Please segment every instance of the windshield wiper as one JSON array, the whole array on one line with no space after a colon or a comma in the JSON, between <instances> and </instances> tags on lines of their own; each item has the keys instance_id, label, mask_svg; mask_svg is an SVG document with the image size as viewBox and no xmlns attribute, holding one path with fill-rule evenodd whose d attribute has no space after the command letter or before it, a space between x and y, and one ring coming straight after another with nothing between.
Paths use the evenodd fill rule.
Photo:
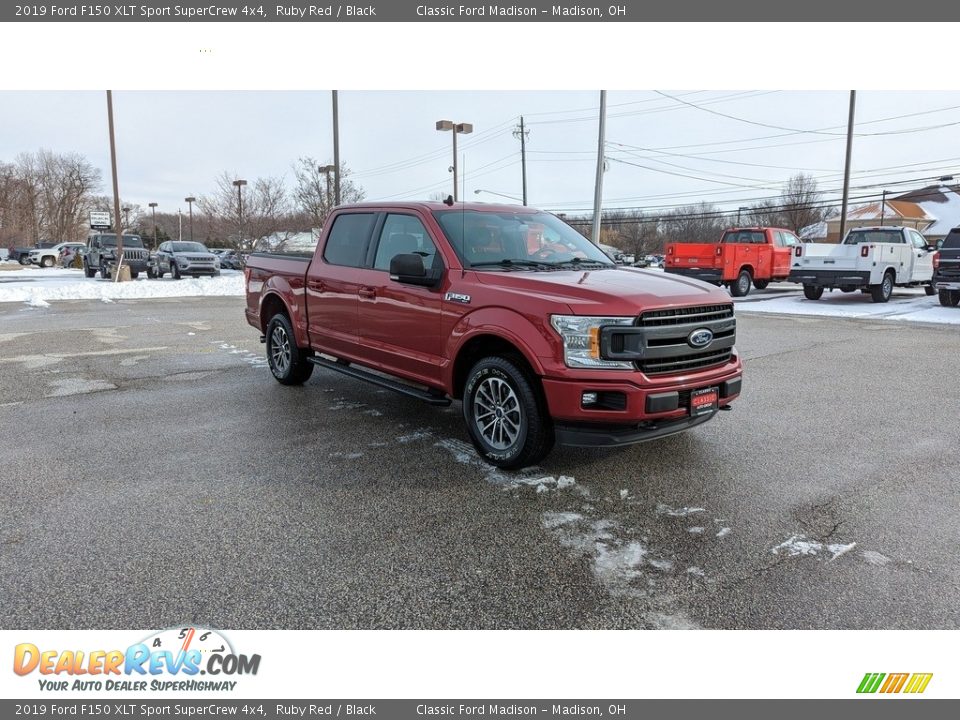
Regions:
<instances>
[{"instance_id":1,"label":"windshield wiper","mask_svg":"<svg viewBox=\"0 0 960 720\"><path fill-rule=\"evenodd\" d=\"M528 268L549 269L555 266L545 262L505 258L497 261L486 261L470 263L470 268L489 267L502 267L509 268L513 267L522 268Z\"/></svg>"},{"instance_id":2,"label":"windshield wiper","mask_svg":"<svg viewBox=\"0 0 960 720\"><path fill-rule=\"evenodd\" d=\"M600 267L601 268L614 267L614 263L605 263L601 261L593 260L585 260L581 258L574 258L570 260L553 263L548 263L549 266L555 268L572 266L575 268L592 269Z\"/></svg>"}]
</instances>

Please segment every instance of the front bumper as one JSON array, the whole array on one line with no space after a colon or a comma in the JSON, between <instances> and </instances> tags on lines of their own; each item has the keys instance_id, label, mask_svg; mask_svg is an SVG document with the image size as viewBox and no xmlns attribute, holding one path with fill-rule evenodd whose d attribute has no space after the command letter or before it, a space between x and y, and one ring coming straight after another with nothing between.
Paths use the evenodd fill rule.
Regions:
<instances>
[{"instance_id":1,"label":"front bumper","mask_svg":"<svg viewBox=\"0 0 960 720\"><path fill-rule=\"evenodd\" d=\"M219 266L209 263L190 263L186 264L178 262L178 266L179 272L183 275L213 275L220 270Z\"/></svg>"},{"instance_id":2,"label":"front bumper","mask_svg":"<svg viewBox=\"0 0 960 720\"><path fill-rule=\"evenodd\" d=\"M719 286L722 284L722 273L721 269L701 268L673 267L668 265L664 267L664 272L692 278L713 284Z\"/></svg>"},{"instance_id":3,"label":"front bumper","mask_svg":"<svg viewBox=\"0 0 960 720\"><path fill-rule=\"evenodd\" d=\"M796 268L789 273L788 281L818 287L867 287L870 283L870 271L863 271L810 269Z\"/></svg>"},{"instance_id":4,"label":"front bumper","mask_svg":"<svg viewBox=\"0 0 960 720\"><path fill-rule=\"evenodd\" d=\"M654 383L639 385L629 381L604 381L543 379L543 386L550 414L554 421L557 442L563 445L584 446L625 445L654 439L679 432L706 422L715 414L692 416L690 412L690 397L693 390L718 387L718 408L728 407L740 394L742 385L742 366L738 358L720 372L707 372L682 376L671 381L661 377ZM597 393L600 405L583 407L583 393Z\"/></svg>"}]
</instances>

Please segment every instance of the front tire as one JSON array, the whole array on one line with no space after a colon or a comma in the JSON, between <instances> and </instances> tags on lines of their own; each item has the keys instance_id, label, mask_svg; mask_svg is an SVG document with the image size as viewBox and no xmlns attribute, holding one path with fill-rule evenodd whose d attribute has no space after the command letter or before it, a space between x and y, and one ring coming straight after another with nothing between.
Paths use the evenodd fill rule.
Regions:
<instances>
[{"instance_id":1,"label":"front tire","mask_svg":"<svg viewBox=\"0 0 960 720\"><path fill-rule=\"evenodd\" d=\"M533 382L514 360L504 357L495 356L485 358L476 363L468 374L463 396L463 414L471 440L481 458L488 463L503 469L515 469L535 464L548 454L554 443L553 429L538 391Z\"/></svg>"},{"instance_id":2,"label":"front tire","mask_svg":"<svg viewBox=\"0 0 960 720\"><path fill-rule=\"evenodd\" d=\"M49 268L53 267L54 263L54 259L50 256L44 256L41 260L40 264L41 268Z\"/></svg>"},{"instance_id":3,"label":"front tire","mask_svg":"<svg viewBox=\"0 0 960 720\"><path fill-rule=\"evenodd\" d=\"M870 290L871 298L874 303L887 303L892 295L894 283L894 279L892 274L888 272L884 276L880 284L876 285L870 286Z\"/></svg>"},{"instance_id":4,"label":"front tire","mask_svg":"<svg viewBox=\"0 0 960 720\"><path fill-rule=\"evenodd\" d=\"M178 280L182 277L180 273L179 268L175 262L170 265L172 279Z\"/></svg>"},{"instance_id":5,"label":"front tire","mask_svg":"<svg viewBox=\"0 0 960 720\"><path fill-rule=\"evenodd\" d=\"M293 330L289 320L285 314L279 313L272 317L266 330L266 351L268 364L273 375L277 381L284 385L301 385L311 376L314 366L309 360L313 352L297 347Z\"/></svg>"},{"instance_id":6,"label":"front tire","mask_svg":"<svg viewBox=\"0 0 960 720\"><path fill-rule=\"evenodd\" d=\"M106 280L111 278L110 273L105 265L100 265L100 272L101 278Z\"/></svg>"},{"instance_id":7,"label":"front tire","mask_svg":"<svg viewBox=\"0 0 960 720\"><path fill-rule=\"evenodd\" d=\"M83 265L84 274L86 278L91 278L95 277L96 273L95 269L89 267L85 261Z\"/></svg>"},{"instance_id":8,"label":"front tire","mask_svg":"<svg viewBox=\"0 0 960 720\"><path fill-rule=\"evenodd\" d=\"M751 287L752 279L751 273L746 269L742 269L734 282L730 287L730 292L733 297L745 297L749 292Z\"/></svg>"},{"instance_id":9,"label":"front tire","mask_svg":"<svg viewBox=\"0 0 960 720\"><path fill-rule=\"evenodd\" d=\"M809 300L817 301L823 296L824 288L821 286L805 285L803 287L804 296Z\"/></svg>"},{"instance_id":10,"label":"front tire","mask_svg":"<svg viewBox=\"0 0 960 720\"><path fill-rule=\"evenodd\" d=\"M932 282L929 284L924 286L924 289L926 296L932 296L938 293Z\"/></svg>"}]
</instances>

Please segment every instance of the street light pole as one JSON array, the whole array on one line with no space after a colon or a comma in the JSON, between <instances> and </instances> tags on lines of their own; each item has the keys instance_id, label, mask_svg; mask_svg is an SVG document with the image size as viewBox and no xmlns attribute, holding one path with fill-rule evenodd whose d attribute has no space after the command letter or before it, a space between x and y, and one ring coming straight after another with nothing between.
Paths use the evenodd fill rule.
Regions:
<instances>
[{"instance_id":1,"label":"street light pole","mask_svg":"<svg viewBox=\"0 0 960 720\"><path fill-rule=\"evenodd\" d=\"M111 158L112 179L114 198L114 211L115 225L120 225L120 203L118 181L116 148L115 137L113 107L111 90L107 90L108 121ZM117 254L118 262L122 259L123 247L123 233L122 228L117 233ZM116 278L114 279L119 279L119 264L115 272Z\"/></svg>"},{"instance_id":2,"label":"street light pole","mask_svg":"<svg viewBox=\"0 0 960 720\"><path fill-rule=\"evenodd\" d=\"M246 180L239 179L232 182L232 184L237 187L238 199L238 245L241 250L245 249L243 238L243 230L244 232L243 219L242 192L242 187L247 184Z\"/></svg>"},{"instance_id":3,"label":"street light pole","mask_svg":"<svg viewBox=\"0 0 960 720\"><path fill-rule=\"evenodd\" d=\"M436 130L441 131L452 131L453 143L453 185L454 189L453 194L454 201L458 201L458 167L457 136L460 134L469 134L473 132L473 125L469 123L456 123L446 120L436 121Z\"/></svg>"},{"instance_id":4,"label":"street light pole","mask_svg":"<svg viewBox=\"0 0 960 720\"><path fill-rule=\"evenodd\" d=\"M598 246L600 242L602 189L605 159L605 129L606 107L606 90L600 90L600 106L596 179L595 186L593 220L591 238L592 242Z\"/></svg>"},{"instance_id":5,"label":"street light pole","mask_svg":"<svg viewBox=\"0 0 960 720\"><path fill-rule=\"evenodd\" d=\"M154 246L154 250L156 250L158 245L157 240L156 210L158 203L154 202L151 202L148 204L152 211L153 233Z\"/></svg>"},{"instance_id":6,"label":"street light pole","mask_svg":"<svg viewBox=\"0 0 960 720\"><path fill-rule=\"evenodd\" d=\"M130 207L123 207L122 210L124 214L124 230L130 229L129 219Z\"/></svg>"},{"instance_id":7,"label":"street light pole","mask_svg":"<svg viewBox=\"0 0 960 720\"><path fill-rule=\"evenodd\" d=\"M338 100L338 91L333 89L332 94L333 128L334 174L334 205L338 207L341 203L340 155L339 148L339 123Z\"/></svg>"},{"instance_id":8,"label":"street light pole","mask_svg":"<svg viewBox=\"0 0 960 720\"><path fill-rule=\"evenodd\" d=\"M190 196L183 199L188 202L189 220L189 236L191 243L194 239L193 226L192 205L196 200L195 196Z\"/></svg>"},{"instance_id":9,"label":"street light pole","mask_svg":"<svg viewBox=\"0 0 960 720\"><path fill-rule=\"evenodd\" d=\"M881 213L880 225L883 226L885 221L885 211L887 190L885 188L882 192Z\"/></svg>"}]
</instances>

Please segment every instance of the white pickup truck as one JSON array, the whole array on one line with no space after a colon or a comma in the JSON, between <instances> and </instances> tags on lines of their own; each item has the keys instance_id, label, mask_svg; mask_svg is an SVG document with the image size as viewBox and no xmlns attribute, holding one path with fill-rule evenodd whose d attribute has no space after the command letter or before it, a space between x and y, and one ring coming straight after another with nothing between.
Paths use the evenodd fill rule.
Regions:
<instances>
[{"instance_id":1,"label":"white pickup truck","mask_svg":"<svg viewBox=\"0 0 960 720\"><path fill-rule=\"evenodd\" d=\"M850 230L841 244L811 243L797 245L794 252L789 281L802 284L805 297L811 300L821 299L824 289L838 289L845 293L859 290L870 294L873 302L888 302L895 286L923 286L929 296L936 293L932 283L935 247L930 245L919 232L911 228L882 226L857 228Z\"/></svg>"}]
</instances>

